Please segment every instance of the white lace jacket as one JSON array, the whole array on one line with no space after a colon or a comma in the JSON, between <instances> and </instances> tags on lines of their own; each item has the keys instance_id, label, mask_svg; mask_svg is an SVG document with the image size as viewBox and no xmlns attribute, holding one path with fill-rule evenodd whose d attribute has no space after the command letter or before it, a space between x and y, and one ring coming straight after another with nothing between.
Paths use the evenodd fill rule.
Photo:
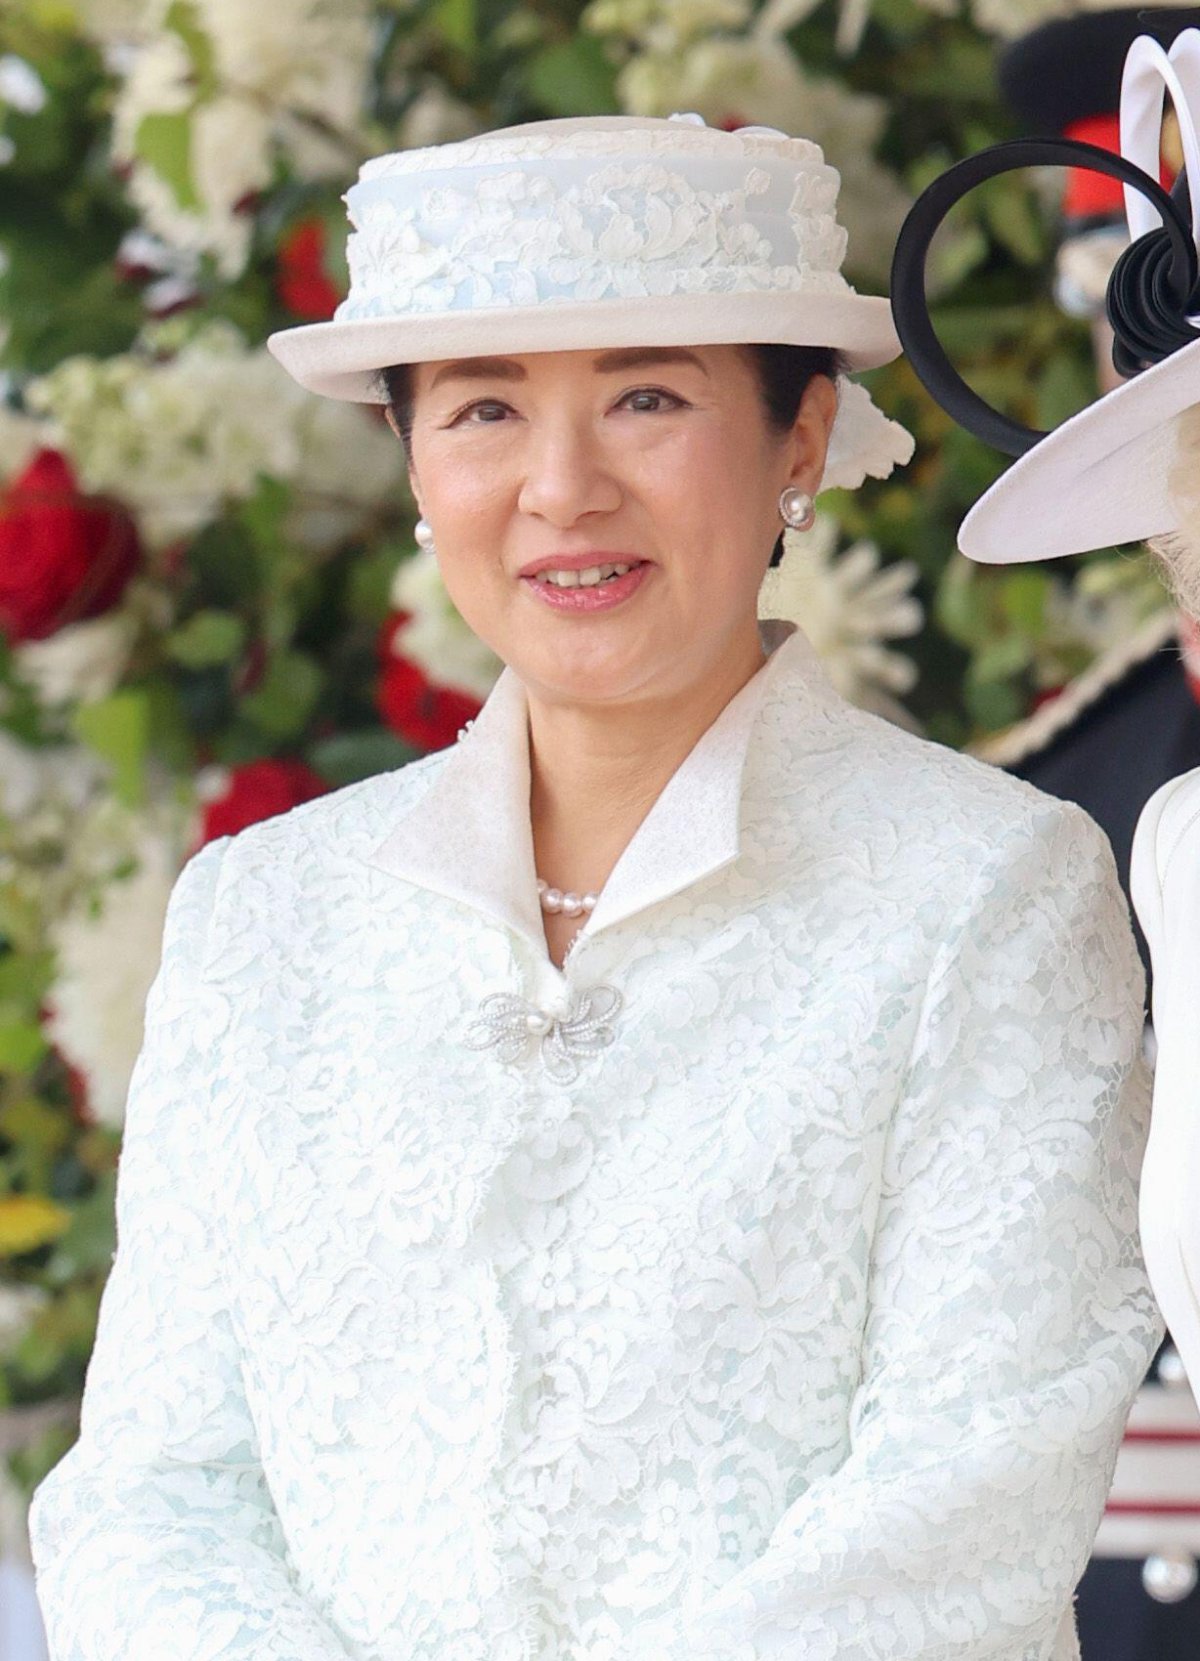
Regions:
<instances>
[{"instance_id":1,"label":"white lace jacket","mask_svg":"<svg viewBox=\"0 0 1200 1661\"><path fill-rule=\"evenodd\" d=\"M1145 1129L1140 973L1106 843L1082 812L852 709L833 692L802 635L791 634L705 733L639 827L561 972L547 956L534 887L524 689L508 670L463 743L345 790L203 850L178 881L131 1096L118 1187L118 1245L87 1383L80 1439L36 1490L30 1522L52 1661L1062 1661L1076 1653L1070 1601L1103 1505L1125 1413L1160 1334L1136 1245L1135 1184ZM480 1004L499 993L522 1003L481 1028Z\"/></svg>"}]
</instances>

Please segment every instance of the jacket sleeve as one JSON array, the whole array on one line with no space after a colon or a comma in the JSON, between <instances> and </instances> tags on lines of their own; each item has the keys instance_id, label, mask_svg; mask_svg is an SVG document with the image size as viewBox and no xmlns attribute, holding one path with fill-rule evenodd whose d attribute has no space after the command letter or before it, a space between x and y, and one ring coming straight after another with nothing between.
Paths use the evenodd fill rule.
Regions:
<instances>
[{"instance_id":1,"label":"jacket sleeve","mask_svg":"<svg viewBox=\"0 0 1200 1661\"><path fill-rule=\"evenodd\" d=\"M348 1661L348 1649L292 1582L282 1531L266 1482L240 1376L239 1353L224 1298L205 1155L209 1136L207 1057L221 1025L221 1002L207 996L197 972L225 839L203 849L183 870L170 899L159 971L147 1001L144 1038L129 1093L116 1190L117 1252L101 1300L96 1340L86 1375L79 1439L34 1491L28 1520L37 1592L53 1661Z\"/></svg>"},{"instance_id":2,"label":"jacket sleeve","mask_svg":"<svg viewBox=\"0 0 1200 1661\"><path fill-rule=\"evenodd\" d=\"M631 1652L641 1661L1053 1661L1077 1655L1071 1599L1101 1517L1127 1412L1161 1335L1137 1245L1136 1180L1145 1138L1148 1082L1141 1056L1143 979L1107 842L1080 809L1047 803L1030 831L999 827L973 888L945 933L927 984L903 1090L893 1115L871 1248L869 1301L847 1457L834 1472L812 1483L782 1514L761 1557L638 1632Z\"/></svg>"}]
</instances>

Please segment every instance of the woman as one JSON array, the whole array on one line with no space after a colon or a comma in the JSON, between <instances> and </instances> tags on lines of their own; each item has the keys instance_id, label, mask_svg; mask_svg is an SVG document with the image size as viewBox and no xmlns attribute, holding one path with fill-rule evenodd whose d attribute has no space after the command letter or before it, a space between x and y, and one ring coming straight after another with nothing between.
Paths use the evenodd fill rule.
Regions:
<instances>
[{"instance_id":1,"label":"woman","mask_svg":"<svg viewBox=\"0 0 1200 1661\"><path fill-rule=\"evenodd\" d=\"M961 423L1020 458L975 505L960 527L959 546L969 557L989 564L1028 561L1146 540L1196 639L1200 640L1200 335L1200 191L1187 192L1187 180L1200 178L1200 29L1174 34L1169 50L1148 32L1132 42L1121 83L1121 156L1076 145L1073 161L1123 181L1131 241L1109 280L1107 311L1115 331L1113 359L1122 383L1047 436L1029 432L984 406L960 381L933 338L922 294L924 250L947 206L983 178L1017 165L1073 159L1052 141L994 147L951 170L917 204L899 242L893 285L898 325L917 370L933 393ZM1131 892L1153 958L1156 1059L1153 1117L1141 1194L1142 1232L1151 1281L1194 1386L1200 1374L1200 1020L1200 769L1162 784L1140 813L1132 850ZM1170 198L1157 184L1164 98L1169 91L1187 166Z\"/></svg>"},{"instance_id":2,"label":"woman","mask_svg":"<svg viewBox=\"0 0 1200 1661\"><path fill-rule=\"evenodd\" d=\"M118 1198L119 1248L105 1298L78 1443L36 1490L30 1532L54 1661L121 1656L310 1661L652 1661L1073 1656L1071 1594L1099 1517L1124 1414L1159 1334L1132 1235L1143 1120L1138 964L1105 844L1084 815L856 711L837 697L800 632L757 627L756 593L783 524L808 524L817 485L885 471L907 444L838 371L892 354L890 320L842 279L835 177L813 145L766 130L609 118L544 123L369 163L350 195L352 293L334 321L273 337L272 349L304 384L341 397L386 399L410 450L413 487L455 604L508 665L460 744L204 849L177 884L127 1121Z\"/></svg>"}]
</instances>

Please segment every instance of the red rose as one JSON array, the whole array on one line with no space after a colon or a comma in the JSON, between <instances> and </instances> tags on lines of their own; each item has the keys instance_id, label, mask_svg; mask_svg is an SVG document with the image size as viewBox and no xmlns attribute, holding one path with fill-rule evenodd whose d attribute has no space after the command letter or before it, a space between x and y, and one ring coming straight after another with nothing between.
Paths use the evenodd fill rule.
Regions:
<instances>
[{"instance_id":1,"label":"red rose","mask_svg":"<svg viewBox=\"0 0 1200 1661\"><path fill-rule=\"evenodd\" d=\"M299 221L286 236L280 248L278 259L277 291L282 302L293 314L304 319L327 320L342 298L325 269L326 236L324 223L319 217Z\"/></svg>"},{"instance_id":2,"label":"red rose","mask_svg":"<svg viewBox=\"0 0 1200 1661\"><path fill-rule=\"evenodd\" d=\"M380 630L377 647L384 668L377 691L377 704L387 725L410 744L425 751L439 750L454 742L460 729L478 714L482 704L474 696L458 689L433 683L413 660L396 653L393 643L398 632L410 618L408 612L395 612L387 619Z\"/></svg>"},{"instance_id":3,"label":"red rose","mask_svg":"<svg viewBox=\"0 0 1200 1661\"><path fill-rule=\"evenodd\" d=\"M304 763L296 760L267 758L232 769L226 788L220 796L207 804L202 819L201 842L206 843L225 835L235 834L250 825L269 818L325 793L328 787L323 779Z\"/></svg>"},{"instance_id":4,"label":"red rose","mask_svg":"<svg viewBox=\"0 0 1200 1661\"><path fill-rule=\"evenodd\" d=\"M54 449L41 449L0 495L0 628L13 643L46 638L66 625L101 614L116 605L141 557L136 527L127 511L105 497L80 494L70 462Z\"/></svg>"}]
</instances>

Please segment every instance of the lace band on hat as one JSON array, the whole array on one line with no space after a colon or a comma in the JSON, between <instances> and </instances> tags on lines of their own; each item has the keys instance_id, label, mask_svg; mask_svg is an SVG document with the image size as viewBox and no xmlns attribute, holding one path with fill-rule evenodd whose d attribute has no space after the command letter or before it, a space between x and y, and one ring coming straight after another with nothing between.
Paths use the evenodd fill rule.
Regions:
<instances>
[{"instance_id":1,"label":"lace band on hat","mask_svg":"<svg viewBox=\"0 0 1200 1661\"><path fill-rule=\"evenodd\" d=\"M333 316L335 321L413 314L696 293L754 293L768 291L845 295L853 292L840 271L846 238L834 215L839 176L819 158L763 157L748 169L743 155L683 154L618 161L609 154L542 153L543 139L532 157L514 154L518 140L495 145L469 165L456 161L419 175L393 166L365 176L345 194L353 231L346 248L352 288Z\"/></svg>"}]
</instances>

